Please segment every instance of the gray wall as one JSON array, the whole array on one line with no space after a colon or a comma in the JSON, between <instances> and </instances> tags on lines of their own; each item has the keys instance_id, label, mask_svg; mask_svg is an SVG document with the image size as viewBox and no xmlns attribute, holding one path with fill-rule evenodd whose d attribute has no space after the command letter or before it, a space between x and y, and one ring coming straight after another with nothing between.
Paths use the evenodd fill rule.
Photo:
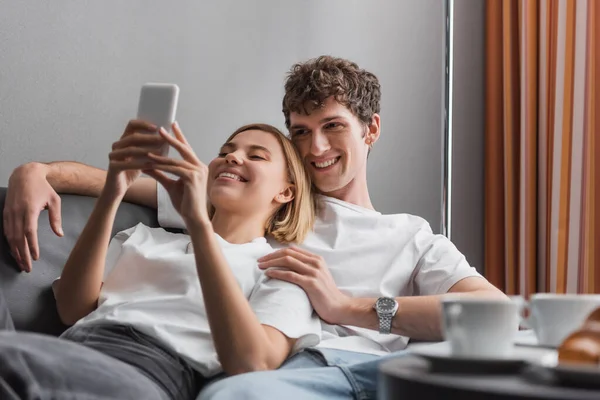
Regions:
<instances>
[{"instance_id":1,"label":"gray wall","mask_svg":"<svg viewBox=\"0 0 600 400\"><path fill-rule=\"evenodd\" d=\"M441 205L441 146L443 91L444 12L442 0L397 1L385 0L334 0L322 1L238 0L161 2L104 0L100 1L64 0L60 2L0 0L0 185L4 187L13 168L28 161L74 160L105 168L110 146L120 135L127 121L135 115L140 85L149 81L175 82L181 87L178 121L202 160L209 161L228 134L244 123L262 121L284 128L281 110L282 84L288 68L295 62L325 53L349 58L377 74L382 84L382 136L369 160L369 183L375 207L384 213L407 212L425 217L436 231L440 231ZM480 234L466 235L458 219L468 216L469 205L460 206L456 196L461 185L469 185L470 174L455 178L454 238L470 259L479 258L471 240ZM455 148L464 155L477 145L456 134L460 129L466 136L476 131L474 120L455 118ZM476 159L469 155L460 166L460 157L455 156L455 171L463 169L472 175ZM471 91L456 94L467 98L466 109L479 106ZM464 31L465 46L456 45L458 51L471 52L473 39ZM457 64L457 82L468 81L472 71L468 65L461 75Z\"/></svg>"},{"instance_id":2,"label":"gray wall","mask_svg":"<svg viewBox=\"0 0 600 400\"><path fill-rule=\"evenodd\" d=\"M370 159L370 188L375 206L383 212L409 212L424 216L437 231L440 225L440 174L443 43L443 6L441 1L336 0L324 1L237 0L160 2L107 0L101 1L64 0L59 2L0 0L0 179L0 185L5 185L13 167L31 160L74 160L105 168L110 144L119 137L127 120L135 116L140 85L148 81L178 82L181 91L178 120L202 160L210 160L228 134L242 124L261 120L284 128L281 110L282 85L286 71L295 62L326 53L349 58L376 73L383 84L382 137Z\"/></svg>"},{"instance_id":3,"label":"gray wall","mask_svg":"<svg viewBox=\"0 0 600 400\"><path fill-rule=\"evenodd\" d=\"M452 205L452 225L451 238L460 250L464 253L471 264L483 270L484 250L484 128L485 98L484 85L485 59L484 55L485 35L485 1L454 0L454 86L453 109L453 165L452 182L453 186Z\"/></svg>"}]
</instances>

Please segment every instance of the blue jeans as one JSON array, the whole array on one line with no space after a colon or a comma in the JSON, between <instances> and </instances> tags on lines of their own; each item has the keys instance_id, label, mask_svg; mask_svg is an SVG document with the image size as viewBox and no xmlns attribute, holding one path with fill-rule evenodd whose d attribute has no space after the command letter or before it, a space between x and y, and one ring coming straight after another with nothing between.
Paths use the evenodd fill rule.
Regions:
<instances>
[{"instance_id":1,"label":"blue jeans","mask_svg":"<svg viewBox=\"0 0 600 400\"><path fill-rule=\"evenodd\" d=\"M388 358L401 356L405 352L400 352L384 356L377 356L369 354L329 349L309 349L295 355L285 362L280 369L273 371L256 372L218 379L214 380L202 390L197 400L272 399L298 400L313 399L325 399L329 400L348 399L366 400L376 398L376 394L379 363Z\"/></svg>"}]
</instances>

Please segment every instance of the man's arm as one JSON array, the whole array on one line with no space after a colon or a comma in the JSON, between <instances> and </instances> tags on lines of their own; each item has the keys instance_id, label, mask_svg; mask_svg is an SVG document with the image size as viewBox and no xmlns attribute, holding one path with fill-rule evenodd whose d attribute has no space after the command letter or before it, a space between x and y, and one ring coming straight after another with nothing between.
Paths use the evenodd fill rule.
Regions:
<instances>
[{"instance_id":1,"label":"man's arm","mask_svg":"<svg viewBox=\"0 0 600 400\"><path fill-rule=\"evenodd\" d=\"M38 219L42 209L48 209L51 228L57 235L62 236L61 219L61 202L58 193L64 193L98 197L101 192L106 180L106 171L80 163L64 161L45 164L34 162L25 164L15 169L9 178L8 189L3 212L4 232L13 256L22 270L30 272L32 261L39 259L39 249L37 237ZM129 189L124 197L124 201L157 208L157 189L155 179L142 177L138 179Z\"/></svg>"},{"instance_id":2,"label":"man's arm","mask_svg":"<svg viewBox=\"0 0 600 400\"><path fill-rule=\"evenodd\" d=\"M93 197L98 197L103 189L106 179L106 170L94 167L81 163L69 161L62 161L58 162L52 162L35 166L35 162L33 168L38 167L45 171L45 176L49 184L57 193L68 194L74 194ZM156 209L157 207L157 189L155 180L147 177L141 177L135 181L125 194L124 201Z\"/></svg>"},{"instance_id":3,"label":"man's arm","mask_svg":"<svg viewBox=\"0 0 600 400\"><path fill-rule=\"evenodd\" d=\"M392 321L392 333L409 337L414 339L431 341L443 339L442 328L441 300L447 295L414 296L397 297L398 310ZM342 312L334 323L340 325L347 325L379 330L379 321L373 306L377 298L348 298L347 304L341 308ZM462 297L508 300L507 296L482 277L467 277L458 282L451 287L448 293L458 294Z\"/></svg>"},{"instance_id":4,"label":"man's arm","mask_svg":"<svg viewBox=\"0 0 600 400\"><path fill-rule=\"evenodd\" d=\"M373 308L377 298L356 298L347 296L338 289L329 270L322 257L296 247L290 247L272 253L259 260L259 268L266 269L265 274L271 278L287 281L302 287L308 295L315 310L322 319L331 325L346 325L370 329L379 330L378 316ZM442 340L441 313L441 299L447 294L435 294L433 295L396 297L399 307L392 323L392 332L420 340ZM482 277L470 276L456 282L447 292L458 293L466 297L509 299L503 293ZM447 265L441 262L441 266Z\"/></svg>"}]
</instances>

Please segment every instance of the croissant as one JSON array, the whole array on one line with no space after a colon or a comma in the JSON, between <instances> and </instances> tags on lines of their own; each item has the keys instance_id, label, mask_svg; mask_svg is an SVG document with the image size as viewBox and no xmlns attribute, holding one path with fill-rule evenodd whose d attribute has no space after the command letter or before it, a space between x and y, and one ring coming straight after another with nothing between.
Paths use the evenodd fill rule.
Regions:
<instances>
[{"instance_id":1,"label":"croissant","mask_svg":"<svg viewBox=\"0 0 600 400\"><path fill-rule=\"evenodd\" d=\"M568 336L561 344L558 349L558 359L559 363L573 363L595 365L600 366L600 308L597 308L587 317L581 328Z\"/></svg>"}]
</instances>

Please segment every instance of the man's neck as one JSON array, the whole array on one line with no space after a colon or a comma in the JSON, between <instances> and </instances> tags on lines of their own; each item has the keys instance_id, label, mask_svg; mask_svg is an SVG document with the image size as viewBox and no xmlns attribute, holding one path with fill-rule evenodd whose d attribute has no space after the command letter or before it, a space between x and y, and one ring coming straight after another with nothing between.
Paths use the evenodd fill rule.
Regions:
<instances>
[{"instance_id":1,"label":"man's neck","mask_svg":"<svg viewBox=\"0 0 600 400\"><path fill-rule=\"evenodd\" d=\"M366 177L362 178L357 178L348 183L346 186L337 190L323 194L337 199L343 201L368 209L375 210L371 202L366 181Z\"/></svg>"},{"instance_id":2,"label":"man's neck","mask_svg":"<svg viewBox=\"0 0 600 400\"><path fill-rule=\"evenodd\" d=\"M214 232L220 236L226 241L233 244L242 244L250 242L259 237L263 237L265 233L264 226L264 218L249 218L247 215L235 214L225 210L221 212L217 210L211 220Z\"/></svg>"}]
</instances>

